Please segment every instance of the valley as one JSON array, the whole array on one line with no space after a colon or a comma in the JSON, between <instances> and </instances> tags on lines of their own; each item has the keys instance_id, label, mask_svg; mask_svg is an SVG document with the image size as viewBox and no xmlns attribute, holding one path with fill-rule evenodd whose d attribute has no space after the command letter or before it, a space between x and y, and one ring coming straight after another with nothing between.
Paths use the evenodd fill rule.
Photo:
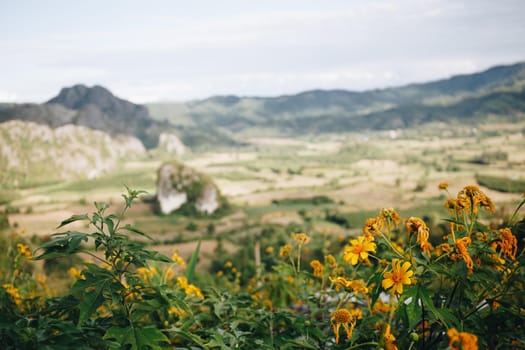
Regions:
<instances>
[{"instance_id":1,"label":"valley","mask_svg":"<svg viewBox=\"0 0 525 350\"><path fill-rule=\"evenodd\" d=\"M439 124L420 129L377 132L330 134L292 138L244 138L244 148L224 148L214 152L189 152L180 158L186 164L211 176L231 204L230 212L220 217L188 217L178 214L164 216L155 213L151 201L137 203L128 214L126 221L148 232L154 239L159 250L179 250L185 258L191 254L193 245L188 243L204 239L203 250L212 251L218 237L228 242L230 249L234 249L241 231L263 230L265 226L279 227L283 230L300 227L311 232L348 236L358 233L365 219L376 214L382 208L393 207L403 215L425 215L436 226L447 216L443 203L447 195L436 188L439 183L445 181L450 184L450 193L454 193L467 184L476 184L480 175L499 177L503 179L521 179L525 169L525 139L522 132L525 124L501 124L483 125L478 128L458 127L451 130L447 125ZM75 214L92 212L94 201L110 203L117 214L122 203L120 194L128 187L147 191L150 197L156 193L156 172L164 160L146 156L139 159L121 162L115 170L95 179L61 183L11 191L12 200L2 206L2 211L8 211L11 226L39 237L45 237L54 232L57 223ZM504 217L522 197L520 191L502 192L481 186L494 201ZM339 225L327 219L328 212L348 217L349 225ZM317 202L314 198L329 198ZM207 265L208 258L201 261Z\"/></svg>"}]
</instances>

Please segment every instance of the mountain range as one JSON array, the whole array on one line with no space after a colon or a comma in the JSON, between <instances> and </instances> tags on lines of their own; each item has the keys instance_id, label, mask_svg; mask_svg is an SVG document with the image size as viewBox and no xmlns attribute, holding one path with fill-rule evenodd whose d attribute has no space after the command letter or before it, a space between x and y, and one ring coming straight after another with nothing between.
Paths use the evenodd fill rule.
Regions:
<instances>
[{"instance_id":1,"label":"mountain range","mask_svg":"<svg viewBox=\"0 0 525 350\"><path fill-rule=\"evenodd\" d=\"M57 96L42 104L0 104L0 123L12 120L18 120L39 123L55 128L69 124L77 125L103 131L112 135L124 135L138 137L147 148L157 147L160 133L172 133L177 135L185 145L195 149L208 147L241 145L238 136L250 132L258 133L263 129L278 134L290 135L353 131L410 128L433 122L455 123L471 125L488 121L513 122L525 120L525 62L494 67L482 72L455 76L448 79L389 88L357 92L344 90L312 90L293 95L266 97L213 96L207 99L180 103L154 103L146 105L138 105L115 96L104 87L79 85L63 88Z\"/></svg>"},{"instance_id":2,"label":"mountain range","mask_svg":"<svg viewBox=\"0 0 525 350\"><path fill-rule=\"evenodd\" d=\"M193 133L202 133L206 130L223 135L233 135L247 130L260 128L277 130L281 134L313 133L407 128L433 122L444 122L471 123L484 122L491 118L510 122L524 119L525 107L525 62L510 65L494 67L479 73L454 76L448 79L405 86L356 92L343 90L312 90L293 95L266 98L256 97L217 96L202 100L183 103L164 103L148 104L151 116L156 119L168 121L183 133L183 140Z\"/></svg>"}]
</instances>

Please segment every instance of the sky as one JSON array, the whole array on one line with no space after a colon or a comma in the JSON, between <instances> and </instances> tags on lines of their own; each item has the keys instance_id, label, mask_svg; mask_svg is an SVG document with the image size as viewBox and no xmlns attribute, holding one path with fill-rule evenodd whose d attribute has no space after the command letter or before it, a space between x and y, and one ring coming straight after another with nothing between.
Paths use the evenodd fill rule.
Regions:
<instances>
[{"instance_id":1,"label":"sky","mask_svg":"<svg viewBox=\"0 0 525 350\"><path fill-rule=\"evenodd\" d=\"M57 95L61 88L79 83L105 86L118 96L139 103L201 99L216 95L275 96L315 89L342 89L359 91L429 81L483 70L495 65L510 64L525 60L525 2L521 0L272 0L215 0L173 1L95 0L85 1L63 0L0 0L0 102L44 102Z\"/></svg>"}]
</instances>

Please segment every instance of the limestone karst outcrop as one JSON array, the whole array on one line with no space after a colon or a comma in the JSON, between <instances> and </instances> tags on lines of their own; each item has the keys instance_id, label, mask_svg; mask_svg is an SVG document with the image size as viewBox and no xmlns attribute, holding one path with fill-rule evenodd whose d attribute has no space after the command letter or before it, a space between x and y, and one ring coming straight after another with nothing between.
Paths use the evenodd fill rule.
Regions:
<instances>
[{"instance_id":1,"label":"limestone karst outcrop","mask_svg":"<svg viewBox=\"0 0 525 350\"><path fill-rule=\"evenodd\" d=\"M160 212L164 214L169 214L182 208L187 208L190 212L194 212L202 214L212 214L225 205L225 200L221 197L219 189L210 177L201 173L196 170L177 161L172 161L163 164L158 170L157 185L157 201Z\"/></svg>"},{"instance_id":2,"label":"limestone karst outcrop","mask_svg":"<svg viewBox=\"0 0 525 350\"><path fill-rule=\"evenodd\" d=\"M182 142L175 134L169 133L161 133L159 137L159 143L157 148L164 151L177 156L180 156L184 154L186 150L185 146Z\"/></svg>"}]
</instances>

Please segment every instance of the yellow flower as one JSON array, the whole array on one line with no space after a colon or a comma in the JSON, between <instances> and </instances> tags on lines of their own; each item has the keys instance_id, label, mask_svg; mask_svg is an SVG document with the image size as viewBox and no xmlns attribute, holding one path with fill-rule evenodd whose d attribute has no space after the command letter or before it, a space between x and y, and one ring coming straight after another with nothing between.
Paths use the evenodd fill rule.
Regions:
<instances>
[{"instance_id":1,"label":"yellow flower","mask_svg":"<svg viewBox=\"0 0 525 350\"><path fill-rule=\"evenodd\" d=\"M182 276L178 276L180 277L177 277L177 284L179 288L183 289L186 295L187 296L191 296L193 295L199 297L200 299L204 299L204 295L202 293L200 289L192 284L188 283L187 278Z\"/></svg>"},{"instance_id":2,"label":"yellow flower","mask_svg":"<svg viewBox=\"0 0 525 350\"><path fill-rule=\"evenodd\" d=\"M499 229L499 232L501 235L500 241L495 242L497 246L501 247L502 253L505 258L509 257L513 260L515 260L517 251L517 238L513 234L509 228Z\"/></svg>"},{"instance_id":3,"label":"yellow flower","mask_svg":"<svg viewBox=\"0 0 525 350\"><path fill-rule=\"evenodd\" d=\"M473 261L467 249L467 247L471 242L471 241L470 237L462 237L464 238L457 239L455 242L456 247L458 250L461 257L465 262L468 269L470 273L472 273L474 266Z\"/></svg>"},{"instance_id":4,"label":"yellow flower","mask_svg":"<svg viewBox=\"0 0 525 350\"><path fill-rule=\"evenodd\" d=\"M77 279L80 279L85 280L85 278L82 274L82 270L80 270L75 267L71 267L68 271L69 275Z\"/></svg>"},{"instance_id":5,"label":"yellow flower","mask_svg":"<svg viewBox=\"0 0 525 350\"><path fill-rule=\"evenodd\" d=\"M324 257L325 264L329 265L331 269L332 268L333 269L337 267L337 262L335 258L332 254L329 254Z\"/></svg>"},{"instance_id":6,"label":"yellow flower","mask_svg":"<svg viewBox=\"0 0 525 350\"><path fill-rule=\"evenodd\" d=\"M228 262L225 262L224 266L227 268L232 268L233 265L231 261L226 261Z\"/></svg>"},{"instance_id":7,"label":"yellow flower","mask_svg":"<svg viewBox=\"0 0 525 350\"><path fill-rule=\"evenodd\" d=\"M455 215L457 209L458 210L459 210L457 202L455 199L450 199L446 200L444 205L451 215Z\"/></svg>"},{"instance_id":8,"label":"yellow flower","mask_svg":"<svg viewBox=\"0 0 525 350\"><path fill-rule=\"evenodd\" d=\"M355 320L359 320L363 319L363 314L360 308L354 307L351 310L350 308L350 312L352 316Z\"/></svg>"},{"instance_id":9,"label":"yellow flower","mask_svg":"<svg viewBox=\"0 0 525 350\"><path fill-rule=\"evenodd\" d=\"M311 266L313 270L313 274L315 277L322 278L325 270L325 268L322 263L318 260L313 260L312 262L311 260L310 266Z\"/></svg>"},{"instance_id":10,"label":"yellow flower","mask_svg":"<svg viewBox=\"0 0 525 350\"><path fill-rule=\"evenodd\" d=\"M388 224L388 229L390 230L391 228L390 223L393 223L396 228L397 228L401 220L401 219L398 213L392 208L385 208L381 210L381 211L378 218L382 223L381 227L382 225L383 227L385 223Z\"/></svg>"},{"instance_id":11,"label":"yellow flower","mask_svg":"<svg viewBox=\"0 0 525 350\"><path fill-rule=\"evenodd\" d=\"M293 233L292 236L292 238L301 244L305 244L309 243L310 239L305 233Z\"/></svg>"},{"instance_id":12,"label":"yellow flower","mask_svg":"<svg viewBox=\"0 0 525 350\"><path fill-rule=\"evenodd\" d=\"M365 224L363 228L363 232L364 236L368 239L372 236L372 240L375 234L378 234L383 226L383 222L377 218L368 218L365 222Z\"/></svg>"},{"instance_id":13,"label":"yellow flower","mask_svg":"<svg viewBox=\"0 0 525 350\"><path fill-rule=\"evenodd\" d=\"M22 298L19 292L18 288L14 287L14 285L10 284L3 284L2 286L5 290L7 294L9 294L15 303L16 305L20 305L22 302Z\"/></svg>"},{"instance_id":14,"label":"yellow flower","mask_svg":"<svg viewBox=\"0 0 525 350\"><path fill-rule=\"evenodd\" d=\"M411 266L411 262L404 262L401 266L401 261L398 259L394 259L392 262L392 272L385 272L383 282L382 280L382 285L385 290L392 288L391 293L403 294L403 284L410 285L411 283L410 277L413 275L413 271L409 270Z\"/></svg>"},{"instance_id":15,"label":"yellow flower","mask_svg":"<svg viewBox=\"0 0 525 350\"><path fill-rule=\"evenodd\" d=\"M466 332L459 332L454 328L450 328L447 332L448 337L450 338L449 344L450 350L478 350L477 340L477 336L473 334Z\"/></svg>"},{"instance_id":16,"label":"yellow flower","mask_svg":"<svg viewBox=\"0 0 525 350\"><path fill-rule=\"evenodd\" d=\"M391 328L390 324L387 324L385 330L383 337L385 345L386 350L396 350L398 349L394 342L395 342L396 338L395 337L391 332Z\"/></svg>"},{"instance_id":17,"label":"yellow flower","mask_svg":"<svg viewBox=\"0 0 525 350\"><path fill-rule=\"evenodd\" d=\"M369 252L376 252L376 244L371 241L369 241L363 236L359 236L358 238L350 241L351 246L346 246L343 253L343 260L348 263L355 265L357 264L359 260L364 260L368 259Z\"/></svg>"},{"instance_id":18,"label":"yellow flower","mask_svg":"<svg viewBox=\"0 0 525 350\"><path fill-rule=\"evenodd\" d=\"M426 224L422 219L415 217L411 217L405 221L405 225L406 229L410 234L417 233L417 243L419 243L421 248L423 252L430 256L430 250L433 246L428 242L429 234L429 229Z\"/></svg>"},{"instance_id":19,"label":"yellow flower","mask_svg":"<svg viewBox=\"0 0 525 350\"><path fill-rule=\"evenodd\" d=\"M351 339L354 327L356 323L356 319L352 315L352 314L349 310L341 308L334 311L331 315L330 321L336 337L336 345L339 341L339 331L341 324L343 327L346 332L348 339Z\"/></svg>"},{"instance_id":20,"label":"yellow flower","mask_svg":"<svg viewBox=\"0 0 525 350\"><path fill-rule=\"evenodd\" d=\"M288 244L284 245L285 246L280 247L279 256L284 258L289 256L292 249L292 246Z\"/></svg>"},{"instance_id":21,"label":"yellow flower","mask_svg":"<svg viewBox=\"0 0 525 350\"><path fill-rule=\"evenodd\" d=\"M266 253L270 255L273 254L274 250L274 247L270 246L268 246L265 250Z\"/></svg>"},{"instance_id":22,"label":"yellow flower","mask_svg":"<svg viewBox=\"0 0 525 350\"><path fill-rule=\"evenodd\" d=\"M21 244L23 243L18 243L16 246L18 251L20 254L21 255L29 259L33 258L32 257L32 254L27 245Z\"/></svg>"},{"instance_id":23,"label":"yellow flower","mask_svg":"<svg viewBox=\"0 0 525 350\"><path fill-rule=\"evenodd\" d=\"M360 293L364 294L368 293L368 289L365 282L361 279L355 280L349 280L342 276L334 278L330 277L329 276L330 281L335 284L336 284L337 287L353 288L351 289L356 293Z\"/></svg>"},{"instance_id":24,"label":"yellow flower","mask_svg":"<svg viewBox=\"0 0 525 350\"><path fill-rule=\"evenodd\" d=\"M458 209L467 211L470 214L477 214L479 206L483 207L491 213L495 213L495 208L493 203L490 198L477 187L478 186L470 185L464 188L458 193L456 205Z\"/></svg>"},{"instance_id":25,"label":"yellow flower","mask_svg":"<svg viewBox=\"0 0 525 350\"><path fill-rule=\"evenodd\" d=\"M438 188L442 190L446 190L447 189L449 185L448 182L441 182L438 184Z\"/></svg>"},{"instance_id":26,"label":"yellow flower","mask_svg":"<svg viewBox=\"0 0 525 350\"><path fill-rule=\"evenodd\" d=\"M390 312L391 308L390 304L386 304L380 299L382 298L378 298L374 305L372 310L374 314L375 313L382 312L382 313L386 313Z\"/></svg>"},{"instance_id":27,"label":"yellow flower","mask_svg":"<svg viewBox=\"0 0 525 350\"><path fill-rule=\"evenodd\" d=\"M179 256L177 252L176 252L172 255L171 259L183 268L187 267L186 266L186 264L183 258Z\"/></svg>"},{"instance_id":28,"label":"yellow flower","mask_svg":"<svg viewBox=\"0 0 525 350\"><path fill-rule=\"evenodd\" d=\"M443 243L436 246L436 254L438 257L444 254L450 253L454 250L453 249L448 243Z\"/></svg>"},{"instance_id":29,"label":"yellow flower","mask_svg":"<svg viewBox=\"0 0 525 350\"><path fill-rule=\"evenodd\" d=\"M187 316L188 316L188 314L184 309L177 307L172 306L167 310L169 315L175 315L179 317L179 318L183 318Z\"/></svg>"}]
</instances>

